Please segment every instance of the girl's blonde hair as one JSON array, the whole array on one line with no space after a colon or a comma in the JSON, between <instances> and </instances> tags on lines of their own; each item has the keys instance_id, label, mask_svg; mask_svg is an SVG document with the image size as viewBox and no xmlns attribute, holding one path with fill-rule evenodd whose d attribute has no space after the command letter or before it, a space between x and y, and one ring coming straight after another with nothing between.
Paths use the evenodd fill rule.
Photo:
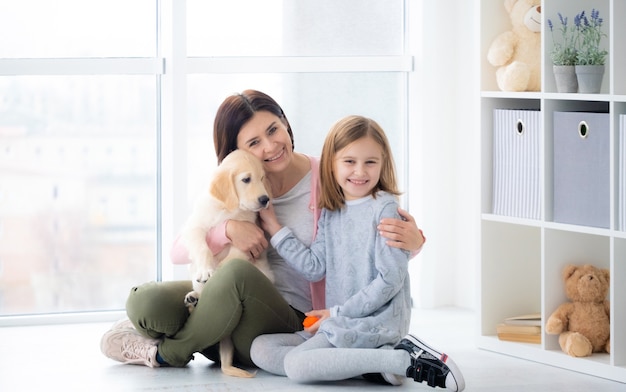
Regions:
<instances>
[{"instance_id":1,"label":"girl's blonde hair","mask_svg":"<svg viewBox=\"0 0 626 392\"><path fill-rule=\"evenodd\" d=\"M341 119L332 126L325 140L320 160L320 207L333 211L342 208L345 203L345 199L342 188L338 185L333 173L334 162L336 153L351 143L362 138L370 137L382 147L382 165L379 181L370 193L375 197L378 191L384 191L395 195L399 195L396 178L394 163L388 139L380 125L373 120L362 116L353 115Z\"/></svg>"}]
</instances>

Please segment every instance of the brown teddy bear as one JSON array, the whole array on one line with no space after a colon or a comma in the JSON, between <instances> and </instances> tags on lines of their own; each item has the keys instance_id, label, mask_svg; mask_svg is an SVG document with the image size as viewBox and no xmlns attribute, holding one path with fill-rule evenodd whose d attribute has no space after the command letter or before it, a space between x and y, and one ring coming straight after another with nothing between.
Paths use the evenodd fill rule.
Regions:
<instances>
[{"instance_id":1,"label":"brown teddy bear","mask_svg":"<svg viewBox=\"0 0 626 392\"><path fill-rule=\"evenodd\" d=\"M548 334L560 334L559 343L562 350L569 355L575 357L583 357L588 356L595 352L610 352L610 309L609 302L606 298L609 292L610 274L609 270L597 268L588 264L580 266L569 265L564 269L563 274L566 296L572 301L560 305L554 313L548 318L545 329Z\"/></svg>"},{"instance_id":2,"label":"brown teddy bear","mask_svg":"<svg viewBox=\"0 0 626 392\"><path fill-rule=\"evenodd\" d=\"M488 49L487 58L490 64L497 67L496 76L497 86L503 91L541 91L541 0L504 0L504 5L512 23L512 29L497 36Z\"/></svg>"}]
</instances>

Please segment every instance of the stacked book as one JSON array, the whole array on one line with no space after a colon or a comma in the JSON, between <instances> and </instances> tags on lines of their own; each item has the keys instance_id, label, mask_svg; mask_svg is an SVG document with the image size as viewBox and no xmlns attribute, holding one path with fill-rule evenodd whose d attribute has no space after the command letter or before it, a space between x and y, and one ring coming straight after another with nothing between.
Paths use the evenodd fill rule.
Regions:
<instances>
[{"instance_id":1,"label":"stacked book","mask_svg":"<svg viewBox=\"0 0 626 392\"><path fill-rule=\"evenodd\" d=\"M529 314L512 317L505 319L504 322L497 325L497 335L500 340L529 343L541 343L541 313L532 313L534 314Z\"/></svg>"}]
</instances>

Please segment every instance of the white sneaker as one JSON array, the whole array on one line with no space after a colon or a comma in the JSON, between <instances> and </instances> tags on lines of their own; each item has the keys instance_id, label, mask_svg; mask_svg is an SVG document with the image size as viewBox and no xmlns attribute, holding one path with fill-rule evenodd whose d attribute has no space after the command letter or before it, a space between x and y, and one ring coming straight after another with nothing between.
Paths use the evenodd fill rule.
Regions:
<instances>
[{"instance_id":1,"label":"white sneaker","mask_svg":"<svg viewBox=\"0 0 626 392\"><path fill-rule=\"evenodd\" d=\"M101 340L101 350L104 355L114 360L127 364L132 364L143 365L151 367L159 367L160 365L156 359L158 339L154 339L146 338L133 328L125 328L113 328L104 334Z\"/></svg>"},{"instance_id":2,"label":"white sneaker","mask_svg":"<svg viewBox=\"0 0 626 392\"><path fill-rule=\"evenodd\" d=\"M409 353L411 360L406 372L406 376L412 378L417 382L421 382L426 381L429 386L451 389L453 391L462 391L465 387L464 379L459 369L451 358L446 355L430 347L412 335L408 335L394 348L406 350Z\"/></svg>"}]
</instances>

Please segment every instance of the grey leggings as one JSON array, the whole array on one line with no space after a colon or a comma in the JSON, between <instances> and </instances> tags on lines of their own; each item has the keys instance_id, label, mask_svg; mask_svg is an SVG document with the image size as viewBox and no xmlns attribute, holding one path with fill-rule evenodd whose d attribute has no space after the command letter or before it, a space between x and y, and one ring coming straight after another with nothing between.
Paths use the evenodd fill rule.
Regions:
<instances>
[{"instance_id":1,"label":"grey leggings","mask_svg":"<svg viewBox=\"0 0 626 392\"><path fill-rule=\"evenodd\" d=\"M252 359L259 368L274 374L285 376L298 382L327 381L343 380L360 376L367 373L390 373L404 376L407 369L410 365L410 356L406 350L395 350L390 346L379 348L336 348L329 342L324 334L319 333L307 340L297 333L285 334L261 335L255 339L251 348Z\"/></svg>"},{"instance_id":2,"label":"grey leggings","mask_svg":"<svg viewBox=\"0 0 626 392\"><path fill-rule=\"evenodd\" d=\"M132 288L126 304L128 317L139 331L149 337L163 339L158 348L159 355L170 365L178 367L184 366L192 359L195 352L200 352L211 360L218 361L218 343L223 337L231 335L235 350L235 360L239 363L248 366L254 365L250 357L250 347L254 338L262 334L286 332L294 332L302 329L303 314L290 306L267 278L255 267L246 260L231 260L220 267L205 285L196 309L190 315L184 304L184 296L192 289L190 281L151 282Z\"/></svg>"}]
</instances>

